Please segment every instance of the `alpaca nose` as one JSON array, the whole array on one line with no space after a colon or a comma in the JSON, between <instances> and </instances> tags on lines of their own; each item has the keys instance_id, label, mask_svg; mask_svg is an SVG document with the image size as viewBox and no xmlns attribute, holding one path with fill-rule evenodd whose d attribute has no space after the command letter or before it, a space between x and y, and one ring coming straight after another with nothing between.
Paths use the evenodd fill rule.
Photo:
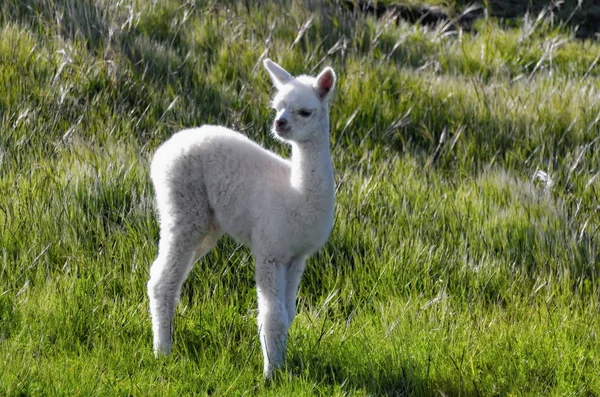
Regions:
<instances>
[{"instance_id":1,"label":"alpaca nose","mask_svg":"<svg viewBox=\"0 0 600 397\"><path fill-rule=\"evenodd\" d=\"M280 118L275 120L275 126L280 128L285 127L286 127L288 122L287 119L283 118Z\"/></svg>"}]
</instances>

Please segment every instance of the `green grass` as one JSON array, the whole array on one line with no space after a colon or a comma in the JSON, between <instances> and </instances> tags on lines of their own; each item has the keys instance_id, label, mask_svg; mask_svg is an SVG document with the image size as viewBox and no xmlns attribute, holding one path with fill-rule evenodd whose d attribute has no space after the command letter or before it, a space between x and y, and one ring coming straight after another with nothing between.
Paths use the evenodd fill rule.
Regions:
<instances>
[{"instance_id":1,"label":"green grass","mask_svg":"<svg viewBox=\"0 0 600 397\"><path fill-rule=\"evenodd\" d=\"M485 0L481 1L465 0L374 0L370 1L362 0L361 3L380 4L404 4L434 6L439 7L449 16L455 17L475 6L480 11L484 11L489 16L498 19L507 26L515 26L521 23L523 18L534 22L539 18L550 24L562 28L567 28L580 38L600 38L600 27L598 23L600 16L600 4L595 0L554 1L546 0ZM355 4L360 2L355 0Z\"/></svg>"},{"instance_id":2,"label":"green grass","mask_svg":"<svg viewBox=\"0 0 600 397\"><path fill-rule=\"evenodd\" d=\"M347 15L334 3L283 1L260 6L250 1L206 2L119 2L12 0L0 6L0 339L0 395L413 395L417 396L600 395L600 211L600 73L598 41L575 41L573 33L545 20L505 28L493 19L479 21L471 34ZM297 318L290 332L287 367L270 386L262 383L262 358L257 336L253 263L249 251L226 238L195 267L186 283L176 317L174 352L169 358L154 359L145 286L159 236L147 166L154 149L178 129L216 122L238 129L281 154L289 151L269 137L271 84L258 59L265 52L293 73L313 73L331 64L340 77L332 109L332 143L338 189L335 228L327 245L310 260L301 286ZM300 38L297 33L314 12L314 21Z\"/></svg>"}]
</instances>

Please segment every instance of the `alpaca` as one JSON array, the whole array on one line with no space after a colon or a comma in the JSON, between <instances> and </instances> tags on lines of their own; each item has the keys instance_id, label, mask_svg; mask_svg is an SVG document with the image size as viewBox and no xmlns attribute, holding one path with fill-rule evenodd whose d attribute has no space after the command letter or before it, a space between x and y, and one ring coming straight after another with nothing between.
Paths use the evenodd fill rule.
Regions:
<instances>
[{"instance_id":1,"label":"alpaca","mask_svg":"<svg viewBox=\"0 0 600 397\"><path fill-rule=\"evenodd\" d=\"M272 128L273 136L291 145L292 159L285 159L263 148L239 133L221 126L206 125L199 128L180 131L159 147L151 162L151 178L154 185L160 229L158 256L151 267L148 289L153 331L154 354L170 354L172 322L182 286L193 264L213 248L224 233L250 248L255 259L255 277L258 299L258 329L264 361L264 378L271 379L274 369L281 368L284 362L288 330L295 316L297 293L307 258L325 244L333 227L334 209L334 181L329 139L329 101L337 79L334 71L328 66L316 77L304 76L295 77L267 58L263 63L277 91L272 103L276 116Z\"/></svg>"}]
</instances>

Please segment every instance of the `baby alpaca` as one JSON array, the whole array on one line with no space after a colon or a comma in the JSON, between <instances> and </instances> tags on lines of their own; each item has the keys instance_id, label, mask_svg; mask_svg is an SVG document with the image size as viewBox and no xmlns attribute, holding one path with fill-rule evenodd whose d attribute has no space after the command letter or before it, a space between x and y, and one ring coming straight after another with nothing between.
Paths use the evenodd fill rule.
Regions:
<instances>
[{"instance_id":1,"label":"baby alpaca","mask_svg":"<svg viewBox=\"0 0 600 397\"><path fill-rule=\"evenodd\" d=\"M151 177L154 185L160 228L159 255L151 267L148 287L155 353L170 354L172 322L182 286L193 264L215 246L218 239L225 233L250 248L255 258L255 278L258 296L258 329L264 360L264 377L270 379L275 369L283 366L288 330L295 316L297 292L307 258L325 244L333 226L334 210L334 181L329 142L329 101L337 78L332 68L325 68L317 77L301 76L296 78L268 58L263 63L278 91L271 103L277 114L271 131L275 137L292 146L291 160L284 159L258 145L239 133L220 126L206 125L200 128L181 131L173 136L156 151L151 166Z\"/></svg>"}]
</instances>

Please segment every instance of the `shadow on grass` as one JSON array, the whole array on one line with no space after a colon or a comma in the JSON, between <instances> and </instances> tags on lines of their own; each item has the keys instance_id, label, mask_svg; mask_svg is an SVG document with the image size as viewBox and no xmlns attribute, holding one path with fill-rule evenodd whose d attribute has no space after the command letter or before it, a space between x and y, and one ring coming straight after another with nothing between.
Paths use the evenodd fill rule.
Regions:
<instances>
[{"instance_id":1,"label":"shadow on grass","mask_svg":"<svg viewBox=\"0 0 600 397\"><path fill-rule=\"evenodd\" d=\"M423 368L411 359L400 362L388 361L385 366L380 362L343 362L331 354L324 358L325 353L319 353L310 357L302 357L298 354L294 354L288 357L287 370L309 380L318 386L330 387L339 387L350 392L357 390L364 390L368 395L389 396L438 396L442 395L455 396L459 395L468 397L481 395L476 384L468 384L459 376L452 378L443 378L429 373L429 368ZM308 361L311 368L307 371L303 368Z\"/></svg>"},{"instance_id":2,"label":"shadow on grass","mask_svg":"<svg viewBox=\"0 0 600 397\"><path fill-rule=\"evenodd\" d=\"M67 42L81 44L93 58L102 58L104 62L95 64L87 73L77 103L84 106L69 112L61 107L61 113L72 125L82 114L87 115L89 107L97 100L111 103L113 111L132 121L131 132L143 145L150 141L161 141L173 132L171 126L193 126L209 123L225 124L227 120L227 105L236 98L234 92L229 93L207 80L205 72L214 61L213 54L219 43L217 34L207 43L191 43L182 32L185 27L181 21L179 26L172 26L183 13L176 1L157 4L153 10L140 13L138 22L127 21L128 16L124 7L85 0L10 0L5 6L0 6L0 21L18 21L29 26L32 31L47 35L59 33Z\"/></svg>"},{"instance_id":3,"label":"shadow on grass","mask_svg":"<svg viewBox=\"0 0 600 397\"><path fill-rule=\"evenodd\" d=\"M107 16L108 9L97 2L89 0L8 0L3 8L0 8L0 19L17 20L30 24L36 31L41 32L45 27L58 22L61 34L66 38L72 40L79 38L85 40L88 49L96 51L101 47L109 36L110 26Z\"/></svg>"},{"instance_id":4,"label":"shadow on grass","mask_svg":"<svg viewBox=\"0 0 600 397\"><path fill-rule=\"evenodd\" d=\"M573 28L577 28L576 37L581 38L592 38L600 32L600 25L597 23L600 18L600 6L598 2L594 0L555 2L544 0L530 0L526 1L516 0L488 0L489 15L510 22L518 18L522 18L529 13L534 20L541 13L545 13L554 20L556 24L563 24ZM457 4L462 7L466 7L473 3L471 0L457 0Z\"/></svg>"},{"instance_id":5,"label":"shadow on grass","mask_svg":"<svg viewBox=\"0 0 600 397\"><path fill-rule=\"evenodd\" d=\"M533 21L540 15L547 17L557 26L567 26L574 29L576 37L581 39L592 38L599 34L600 28L597 22L600 18L600 6L596 1L590 0L577 2L573 1L564 2L560 1L534 0L525 1L519 0L490 0L485 2L486 12L481 9L476 9L463 15L460 10L466 10L480 2L469 0L456 0L458 9L451 13L447 13L441 8L415 4L402 0L390 2L338 0L339 7L381 18L387 15L413 23L420 23L426 25L431 25L453 21L452 14L454 14L458 24L469 30L474 21L484 18L488 15L499 19L509 26L515 25L517 19L524 19L528 14Z\"/></svg>"}]
</instances>

